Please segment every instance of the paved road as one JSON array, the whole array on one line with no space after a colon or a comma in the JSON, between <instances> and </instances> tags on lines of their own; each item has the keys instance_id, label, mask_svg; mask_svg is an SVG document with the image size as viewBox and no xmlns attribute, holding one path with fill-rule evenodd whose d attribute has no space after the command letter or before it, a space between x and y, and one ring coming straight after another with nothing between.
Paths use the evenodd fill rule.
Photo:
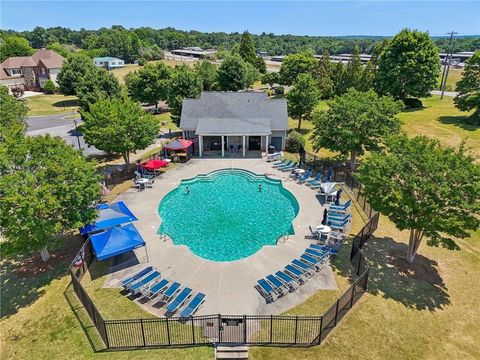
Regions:
<instances>
[{"instance_id":1,"label":"paved road","mask_svg":"<svg viewBox=\"0 0 480 360\"><path fill-rule=\"evenodd\" d=\"M458 92L449 92L445 91L444 94L444 96L452 97L456 97L458 94ZM436 95L441 95L441 91L433 90L435 91L431 91L431 94Z\"/></svg>"}]
</instances>

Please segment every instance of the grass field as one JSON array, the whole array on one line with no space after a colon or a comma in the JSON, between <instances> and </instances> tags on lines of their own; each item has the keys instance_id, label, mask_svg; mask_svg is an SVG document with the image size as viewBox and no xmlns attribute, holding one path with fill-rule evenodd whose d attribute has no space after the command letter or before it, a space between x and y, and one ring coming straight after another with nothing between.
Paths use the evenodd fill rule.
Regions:
<instances>
[{"instance_id":1,"label":"grass field","mask_svg":"<svg viewBox=\"0 0 480 360\"><path fill-rule=\"evenodd\" d=\"M455 86L458 81L462 78L463 70L464 69L459 69L451 67L448 74L446 86L446 91L455 91ZM438 79L438 85L440 88L440 83L442 75L442 72L441 72Z\"/></svg>"},{"instance_id":2,"label":"grass field","mask_svg":"<svg viewBox=\"0 0 480 360\"><path fill-rule=\"evenodd\" d=\"M26 98L26 101L29 108L28 116L34 116L49 115L61 113L66 113L76 111L78 107L78 103L76 97L72 96L66 96L58 94L46 95L48 94L39 95Z\"/></svg>"},{"instance_id":3,"label":"grass field","mask_svg":"<svg viewBox=\"0 0 480 360\"><path fill-rule=\"evenodd\" d=\"M129 64L127 65L126 65L122 68L115 69L110 72L119 80L119 81L123 83L125 75L126 75L131 72L135 71L141 68L139 65L135 64ZM167 59L163 60L158 60L172 67L176 66L177 65L186 64L190 66L192 66L197 62L195 61L188 61L174 60ZM155 63L158 61L153 61L149 63Z\"/></svg>"}]
</instances>

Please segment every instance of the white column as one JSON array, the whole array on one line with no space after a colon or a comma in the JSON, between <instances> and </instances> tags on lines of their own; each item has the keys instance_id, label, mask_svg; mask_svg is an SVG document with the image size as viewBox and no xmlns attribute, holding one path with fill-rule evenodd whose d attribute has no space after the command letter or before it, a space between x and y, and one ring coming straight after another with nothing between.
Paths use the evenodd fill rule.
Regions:
<instances>
[{"instance_id":1,"label":"white column","mask_svg":"<svg viewBox=\"0 0 480 360\"><path fill-rule=\"evenodd\" d=\"M203 153L203 136L201 135L199 135L199 157L202 157Z\"/></svg>"},{"instance_id":2,"label":"white column","mask_svg":"<svg viewBox=\"0 0 480 360\"><path fill-rule=\"evenodd\" d=\"M268 155L268 149L269 141L269 137L270 136L266 135L265 150L266 155Z\"/></svg>"},{"instance_id":3,"label":"white column","mask_svg":"<svg viewBox=\"0 0 480 360\"><path fill-rule=\"evenodd\" d=\"M221 143L222 157L226 156L225 155L224 150L225 152L224 145L224 137L222 134L221 139Z\"/></svg>"},{"instance_id":4,"label":"white column","mask_svg":"<svg viewBox=\"0 0 480 360\"><path fill-rule=\"evenodd\" d=\"M246 155L246 137L244 134L242 137L242 145L243 157L247 156Z\"/></svg>"}]
</instances>

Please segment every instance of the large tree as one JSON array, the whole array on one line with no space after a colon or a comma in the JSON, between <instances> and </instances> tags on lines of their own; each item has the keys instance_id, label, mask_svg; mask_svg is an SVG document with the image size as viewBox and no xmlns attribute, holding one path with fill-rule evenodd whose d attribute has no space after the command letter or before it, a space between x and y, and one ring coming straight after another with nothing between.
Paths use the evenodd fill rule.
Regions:
<instances>
[{"instance_id":1,"label":"large tree","mask_svg":"<svg viewBox=\"0 0 480 360\"><path fill-rule=\"evenodd\" d=\"M321 95L321 98L326 99L332 98L334 94L333 71L333 65L330 57L328 51L325 50L320 58L314 71L314 77L318 83L318 87Z\"/></svg>"},{"instance_id":2,"label":"large tree","mask_svg":"<svg viewBox=\"0 0 480 360\"><path fill-rule=\"evenodd\" d=\"M212 90L217 80L217 66L209 61L207 60L203 60L195 64L195 68L199 75L202 82L202 86L203 90L208 91Z\"/></svg>"},{"instance_id":3,"label":"large tree","mask_svg":"<svg viewBox=\"0 0 480 360\"><path fill-rule=\"evenodd\" d=\"M359 90L361 90L362 84L361 85L364 70L361 61L359 54L359 50L358 46L355 46L350 59L345 68L343 83L345 90L352 88Z\"/></svg>"},{"instance_id":4,"label":"large tree","mask_svg":"<svg viewBox=\"0 0 480 360\"><path fill-rule=\"evenodd\" d=\"M183 102L184 98L195 98L199 96L202 90L202 80L197 71L184 64L175 68L169 83L169 88L167 100L170 108L172 119L176 125L179 125Z\"/></svg>"},{"instance_id":5,"label":"large tree","mask_svg":"<svg viewBox=\"0 0 480 360\"><path fill-rule=\"evenodd\" d=\"M76 88L76 94L78 98L79 106L84 110L88 110L90 106L98 100L114 97L119 97L121 92L120 84L113 74L102 68L94 67L88 71L80 80Z\"/></svg>"},{"instance_id":6,"label":"large tree","mask_svg":"<svg viewBox=\"0 0 480 360\"><path fill-rule=\"evenodd\" d=\"M60 73L58 74L57 81L59 85L59 89L62 94L67 95L76 95L77 88L81 78L89 71L93 71L95 66L91 58L83 54L74 53L67 57L62 66Z\"/></svg>"},{"instance_id":7,"label":"large tree","mask_svg":"<svg viewBox=\"0 0 480 360\"><path fill-rule=\"evenodd\" d=\"M313 74L315 69L317 65L317 61L314 56L312 52L301 52L303 53L292 54L287 56L283 58L281 68L279 74L281 83L287 85L292 85L298 75L303 74Z\"/></svg>"},{"instance_id":8,"label":"large tree","mask_svg":"<svg viewBox=\"0 0 480 360\"><path fill-rule=\"evenodd\" d=\"M273 89L273 85L279 82L279 77L278 73L274 72L268 72L270 73L266 73L262 76L261 81L262 84L267 84L269 85L271 89Z\"/></svg>"},{"instance_id":9,"label":"large tree","mask_svg":"<svg viewBox=\"0 0 480 360\"><path fill-rule=\"evenodd\" d=\"M148 104L154 104L157 110L159 100L167 100L169 83L172 71L171 68L162 62L159 62L155 64L148 64L139 70L126 75L125 82L130 96L136 101Z\"/></svg>"},{"instance_id":10,"label":"large tree","mask_svg":"<svg viewBox=\"0 0 480 360\"><path fill-rule=\"evenodd\" d=\"M159 123L157 119L150 114L146 114L138 104L126 98L115 99L102 99L91 105L89 111L82 111L82 115L84 122L82 125L82 132L87 143L110 154L121 154L127 166L130 162L130 153L135 151L144 149L155 142L159 132Z\"/></svg>"},{"instance_id":11,"label":"large tree","mask_svg":"<svg viewBox=\"0 0 480 360\"><path fill-rule=\"evenodd\" d=\"M249 63L254 64L254 63L256 56L255 48L252 37L248 31L245 31L242 35L239 48L239 54L244 61Z\"/></svg>"},{"instance_id":12,"label":"large tree","mask_svg":"<svg viewBox=\"0 0 480 360\"><path fill-rule=\"evenodd\" d=\"M372 90L365 93L351 88L346 94L337 97L331 102L328 110L316 112L313 117L314 127L312 137L315 151L323 147L346 155L350 154L351 167L354 168L357 156L364 154L364 152L379 149L385 137L400 131L400 122L396 116L402 108L402 103L388 96L380 97Z\"/></svg>"},{"instance_id":13,"label":"large tree","mask_svg":"<svg viewBox=\"0 0 480 360\"><path fill-rule=\"evenodd\" d=\"M379 89L382 94L388 94L397 99L404 100L410 97L417 98L430 96L430 91L436 88L440 69L438 50L428 33L404 29L394 37L394 39L386 45L379 59L378 76L378 83Z\"/></svg>"},{"instance_id":14,"label":"large tree","mask_svg":"<svg viewBox=\"0 0 480 360\"><path fill-rule=\"evenodd\" d=\"M239 55L231 55L224 59L224 60L217 70L218 84L221 90L226 91L235 91L242 90L250 86L248 72L249 70L246 63L242 59Z\"/></svg>"},{"instance_id":15,"label":"large tree","mask_svg":"<svg viewBox=\"0 0 480 360\"><path fill-rule=\"evenodd\" d=\"M33 54L33 49L25 38L17 36L11 35L0 40L0 62L2 62L6 59L10 57L17 56L28 56Z\"/></svg>"},{"instance_id":16,"label":"large tree","mask_svg":"<svg viewBox=\"0 0 480 360\"><path fill-rule=\"evenodd\" d=\"M18 141L17 155L13 162L9 154L0 153L0 157L9 156L8 160L3 158L0 162L10 164L0 174L0 229L5 239L2 245L2 254L23 254L39 250L44 261L48 260L49 256L48 250L54 247L59 235L92 221L95 217L95 211L91 205L99 200L101 195L99 183L94 164L85 160L78 152L68 145L59 137L54 138L48 136L25 137Z\"/></svg>"},{"instance_id":17,"label":"large tree","mask_svg":"<svg viewBox=\"0 0 480 360\"><path fill-rule=\"evenodd\" d=\"M392 138L387 141L387 151L372 153L360 167L359 178L364 187L364 191L372 208L386 216L401 230L410 230L410 238L406 258L409 263L413 263L422 239L426 236L428 245L437 246L441 245L449 249L459 249L454 238L464 238L470 236L470 231L478 229L480 222L480 167L473 163L473 159L464 155L461 149L457 154L453 149L440 147L437 141L424 137L417 137L409 139L405 136Z\"/></svg>"},{"instance_id":18,"label":"large tree","mask_svg":"<svg viewBox=\"0 0 480 360\"><path fill-rule=\"evenodd\" d=\"M467 111L474 110L471 116L471 118L475 124L480 124L480 49L467 61L463 73L462 78L456 85L456 90L458 94L454 101L457 108L463 111Z\"/></svg>"},{"instance_id":19,"label":"large tree","mask_svg":"<svg viewBox=\"0 0 480 360\"><path fill-rule=\"evenodd\" d=\"M297 130L301 130L302 120L310 120L314 109L317 104L320 97L320 93L317 87L317 84L313 77L309 74L299 74L293 84L293 89L288 92L286 96L289 116L299 121L298 122Z\"/></svg>"}]
</instances>

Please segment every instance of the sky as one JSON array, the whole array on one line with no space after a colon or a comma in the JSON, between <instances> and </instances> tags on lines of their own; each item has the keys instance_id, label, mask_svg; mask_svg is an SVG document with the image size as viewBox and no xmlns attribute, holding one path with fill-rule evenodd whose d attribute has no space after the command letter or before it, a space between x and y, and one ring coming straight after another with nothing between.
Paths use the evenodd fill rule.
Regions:
<instances>
[{"instance_id":1,"label":"sky","mask_svg":"<svg viewBox=\"0 0 480 360\"><path fill-rule=\"evenodd\" d=\"M122 24L125 28L147 26L155 28L173 27L183 30L242 32L246 30L256 34L265 33L305 35L393 35L403 28L407 27L429 32L432 35L443 35L453 30L462 35L480 34L480 1L437 1L431 0L407 1L267 1L136 1L46 1L0 0L0 29L30 30L37 26L48 27L61 26L76 29L94 29Z\"/></svg>"}]
</instances>

